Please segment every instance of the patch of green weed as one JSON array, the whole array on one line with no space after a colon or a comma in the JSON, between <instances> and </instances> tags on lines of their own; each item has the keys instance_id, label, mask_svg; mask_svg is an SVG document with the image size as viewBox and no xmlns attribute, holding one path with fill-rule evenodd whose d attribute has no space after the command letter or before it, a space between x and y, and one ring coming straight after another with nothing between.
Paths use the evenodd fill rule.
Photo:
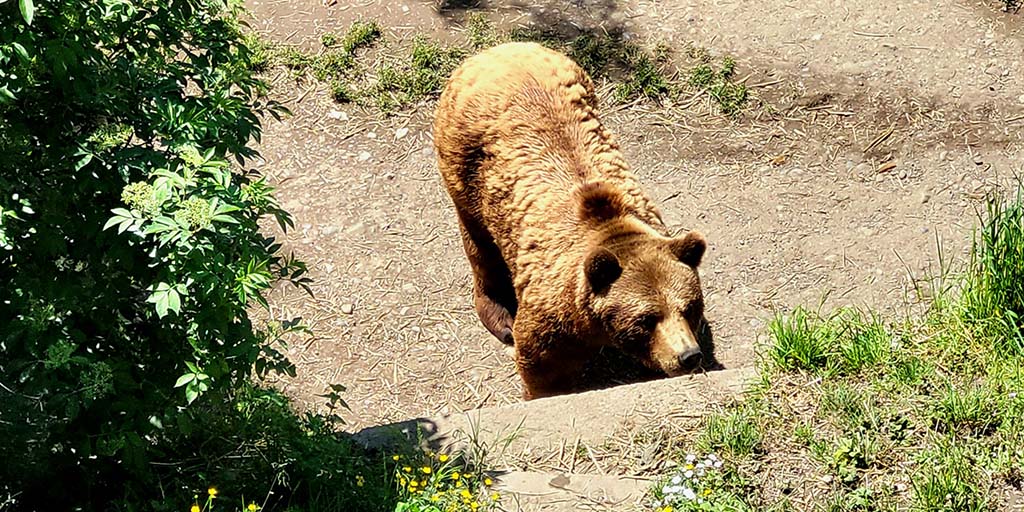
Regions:
<instances>
[{"instance_id":1,"label":"patch of green weed","mask_svg":"<svg viewBox=\"0 0 1024 512\"><path fill-rule=\"evenodd\" d=\"M369 47L382 37L382 31L379 25L376 21L356 21L352 24L341 42L341 48L350 54L361 48Z\"/></svg>"},{"instance_id":2,"label":"patch of green weed","mask_svg":"<svg viewBox=\"0 0 1024 512\"><path fill-rule=\"evenodd\" d=\"M969 456L961 441L955 438L945 438L923 453L917 462L918 470L912 481L913 489L913 501L916 510L951 512L982 512L990 509L990 501L986 492L986 485L981 481L983 477L974 462Z\"/></svg>"},{"instance_id":3,"label":"patch of green weed","mask_svg":"<svg viewBox=\"0 0 1024 512\"><path fill-rule=\"evenodd\" d=\"M879 502L885 498L871 488L865 486L861 486L850 490L842 489L840 492L833 495L824 508L826 512L867 512L881 510L885 510L884 506Z\"/></svg>"},{"instance_id":4,"label":"patch of green weed","mask_svg":"<svg viewBox=\"0 0 1024 512\"><path fill-rule=\"evenodd\" d=\"M699 64L690 71L689 84L705 91L711 96L724 114L732 116L738 113L744 105L748 96L748 91L745 85L735 82L733 78L735 71L735 61L730 57L724 57L718 69L710 62Z\"/></svg>"},{"instance_id":5,"label":"patch of green weed","mask_svg":"<svg viewBox=\"0 0 1024 512\"><path fill-rule=\"evenodd\" d=\"M314 61L313 56L303 52L297 48L289 46L281 46L274 49L272 53L272 61L287 68L292 71L301 72L307 69Z\"/></svg>"},{"instance_id":6,"label":"patch of green weed","mask_svg":"<svg viewBox=\"0 0 1024 512\"><path fill-rule=\"evenodd\" d=\"M739 457L749 456L761 450L762 439L758 424L751 410L744 408L739 408L722 414L713 414L706 419L703 432L698 441L698 445L703 451L710 452L724 453Z\"/></svg>"},{"instance_id":7,"label":"patch of green weed","mask_svg":"<svg viewBox=\"0 0 1024 512\"><path fill-rule=\"evenodd\" d=\"M354 66L354 58L352 54L342 49L332 49L318 56L313 59L311 68L315 78L322 81L329 80L338 80L348 72Z\"/></svg>"},{"instance_id":8,"label":"patch of green weed","mask_svg":"<svg viewBox=\"0 0 1024 512\"><path fill-rule=\"evenodd\" d=\"M947 385L945 392L940 395L933 408L933 418L939 430L970 435L983 435L992 433L1000 425L1001 415L997 413L1002 410L1002 399L985 386L977 385L961 386Z\"/></svg>"},{"instance_id":9,"label":"patch of green weed","mask_svg":"<svg viewBox=\"0 0 1024 512\"><path fill-rule=\"evenodd\" d=\"M440 92L450 74L466 55L461 48L443 46L418 36L414 41L409 58L406 62L399 62L386 65L378 69L377 82L366 93L383 113L388 113Z\"/></svg>"},{"instance_id":10,"label":"patch of green weed","mask_svg":"<svg viewBox=\"0 0 1024 512\"><path fill-rule=\"evenodd\" d=\"M493 25L484 13L474 12L467 15L465 22L466 33L469 44L474 50L479 50L493 46L499 43L500 39Z\"/></svg>"},{"instance_id":11,"label":"patch of green weed","mask_svg":"<svg viewBox=\"0 0 1024 512\"><path fill-rule=\"evenodd\" d=\"M964 291L964 317L979 328L980 333L991 339L997 350L1009 352L1017 356L1024 356L1024 285L1024 221L1024 197L1019 189L1016 200L1007 200L993 194L987 202L982 226L976 234L971 256L970 269Z\"/></svg>"},{"instance_id":12,"label":"patch of green weed","mask_svg":"<svg viewBox=\"0 0 1024 512\"><path fill-rule=\"evenodd\" d=\"M243 37L243 43L249 54L248 60L250 69L257 73L261 73L267 70L271 66L272 62L273 45L268 41L257 33L253 32L248 32Z\"/></svg>"},{"instance_id":13,"label":"patch of green weed","mask_svg":"<svg viewBox=\"0 0 1024 512\"><path fill-rule=\"evenodd\" d=\"M869 432L859 431L842 436L837 439L827 462L829 467L842 483L852 486L860 480L861 472L867 469L872 465L881 449L878 439Z\"/></svg>"},{"instance_id":14,"label":"patch of green weed","mask_svg":"<svg viewBox=\"0 0 1024 512\"><path fill-rule=\"evenodd\" d=\"M621 103L642 97L650 99L657 99L668 95L672 90L669 82L665 75L656 63L656 58L641 50L637 49L627 53L628 73L622 82L616 86L614 95L616 100Z\"/></svg>"},{"instance_id":15,"label":"patch of green weed","mask_svg":"<svg viewBox=\"0 0 1024 512\"><path fill-rule=\"evenodd\" d=\"M826 329L820 317L799 306L788 315L777 315L769 324L769 329L773 342L768 352L771 361L775 367L784 370L807 370L812 371L824 369L828 361L829 354L836 342L834 333Z\"/></svg>"}]
</instances>

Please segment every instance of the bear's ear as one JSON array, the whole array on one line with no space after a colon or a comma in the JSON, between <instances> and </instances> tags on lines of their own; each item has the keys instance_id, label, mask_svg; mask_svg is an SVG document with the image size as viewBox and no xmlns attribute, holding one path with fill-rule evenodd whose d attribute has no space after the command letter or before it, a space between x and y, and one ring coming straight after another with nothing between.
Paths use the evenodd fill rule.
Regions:
<instances>
[{"instance_id":1,"label":"bear's ear","mask_svg":"<svg viewBox=\"0 0 1024 512\"><path fill-rule=\"evenodd\" d=\"M622 199L621 193L608 184L599 182L589 182L581 185L575 190L578 203L578 217L585 222L605 222L621 216L627 211Z\"/></svg>"},{"instance_id":2,"label":"bear's ear","mask_svg":"<svg viewBox=\"0 0 1024 512\"><path fill-rule=\"evenodd\" d=\"M622 272L621 266L616 256L607 249L599 247L591 252L587 257L584 263L584 270L587 281L594 293L600 294L606 291L620 276Z\"/></svg>"},{"instance_id":3,"label":"bear's ear","mask_svg":"<svg viewBox=\"0 0 1024 512\"><path fill-rule=\"evenodd\" d=\"M706 248L706 241L703 235L696 231L689 231L685 236L673 238L669 243L669 248L673 255L681 262L694 268L698 267L701 261Z\"/></svg>"}]
</instances>

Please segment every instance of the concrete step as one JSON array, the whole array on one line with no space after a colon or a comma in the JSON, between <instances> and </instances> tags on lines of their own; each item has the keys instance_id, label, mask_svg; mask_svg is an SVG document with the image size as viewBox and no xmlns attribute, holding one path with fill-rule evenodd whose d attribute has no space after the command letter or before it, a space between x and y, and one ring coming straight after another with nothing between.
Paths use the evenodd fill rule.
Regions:
<instances>
[{"instance_id":1,"label":"concrete step","mask_svg":"<svg viewBox=\"0 0 1024 512\"><path fill-rule=\"evenodd\" d=\"M606 475L534 472L528 471L509 471L492 473L495 484L493 488L504 496L501 500L502 510L510 512L575 512L580 510L627 512L644 510L640 503L651 483L649 479Z\"/></svg>"},{"instance_id":2,"label":"concrete step","mask_svg":"<svg viewBox=\"0 0 1024 512\"><path fill-rule=\"evenodd\" d=\"M534 449L555 448L563 445L565 440L580 440L588 444L599 444L609 433L640 425L653 419L681 416L703 416L709 404L717 404L738 396L757 372L752 368L738 368L650 381L487 408L473 410L447 416L420 418L367 428L354 434L355 440L368 447L379 448L398 443L421 442L434 451L460 443L453 434L458 433L486 436L482 441L496 441L499 436L516 434L511 446L528 445Z\"/></svg>"},{"instance_id":3,"label":"concrete step","mask_svg":"<svg viewBox=\"0 0 1024 512\"><path fill-rule=\"evenodd\" d=\"M619 472L597 461L590 447L606 447L618 440L653 429L667 421L683 423L695 428L707 412L739 396L757 374L754 368L739 368L651 381L464 412L455 415L416 419L368 428L353 435L356 440L367 447L385 449L413 445L433 451L485 450L490 467L508 467L491 473L499 489L504 489L503 507L509 511L544 512L583 510L634 510L650 484L650 479ZM579 472L576 453L585 461L594 461L587 472Z\"/></svg>"}]
</instances>

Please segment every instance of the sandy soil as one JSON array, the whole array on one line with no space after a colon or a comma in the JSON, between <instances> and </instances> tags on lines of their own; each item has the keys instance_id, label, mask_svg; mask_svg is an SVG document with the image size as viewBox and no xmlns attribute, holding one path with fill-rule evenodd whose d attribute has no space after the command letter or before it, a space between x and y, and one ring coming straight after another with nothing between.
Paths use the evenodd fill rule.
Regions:
<instances>
[{"instance_id":1,"label":"sandy soil","mask_svg":"<svg viewBox=\"0 0 1024 512\"><path fill-rule=\"evenodd\" d=\"M700 228L711 242L703 268L709 319L721 363L730 368L754 365L757 343L774 312L798 305L856 305L899 314L915 304L915 283L939 271L937 240L947 260L963 254L984 193L1007 185L1013 173L1024 173L1024 32L1023 15L1000 12L998 2L943 0L924 2L785 0L494 2L346 2L249 0L254 27L274 40L315 48L323 31L344 31L354 19L378 19L395 45L418 33L457 42L466 11L487 12L502 26L531 24L577 30L620 30L643 41L666 41L679 50L692 43L717 55L734 55L755 100L735 121L719 115L708 98L699 96L677 105L637 104L608 110L604 121L618 136L636 172L662 206L671 228ZM282 122L267 122L258 165L275 182L282 205L296 216L297 228L285 237L287 247L311 265L314 297L284 287L270 299L275 316L302 316L315 333L294 343L288 352L298 366L298 376L280 385L307 406L318 406L328 383L346 384L350 428L519 401L519 382L511 361L472 312L469 275L451 206L437 176L429 130L432 102L382 121L375 113L333 103L322 85L295 82L284 73L274 73L275 93L295 114Z\"/></svg>"}]
</instances>

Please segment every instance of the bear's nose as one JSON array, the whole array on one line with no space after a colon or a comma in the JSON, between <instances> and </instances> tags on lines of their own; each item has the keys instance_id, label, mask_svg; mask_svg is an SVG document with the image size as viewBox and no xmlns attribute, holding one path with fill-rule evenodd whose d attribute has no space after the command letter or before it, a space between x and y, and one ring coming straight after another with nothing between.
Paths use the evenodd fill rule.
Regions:
<instances>
[{"instance_id":1,"label":"bear's nose","mask_svg":"<svg viewBox=\"0 0 1024 512\"><path fill-rule=\"evenodd\" d=\"M687 351L679 355L678 358L680 369L685 372L689 372L698 368L701 364L703 359L701 350L698 347Z\"/></svg>"}]
</instances>

